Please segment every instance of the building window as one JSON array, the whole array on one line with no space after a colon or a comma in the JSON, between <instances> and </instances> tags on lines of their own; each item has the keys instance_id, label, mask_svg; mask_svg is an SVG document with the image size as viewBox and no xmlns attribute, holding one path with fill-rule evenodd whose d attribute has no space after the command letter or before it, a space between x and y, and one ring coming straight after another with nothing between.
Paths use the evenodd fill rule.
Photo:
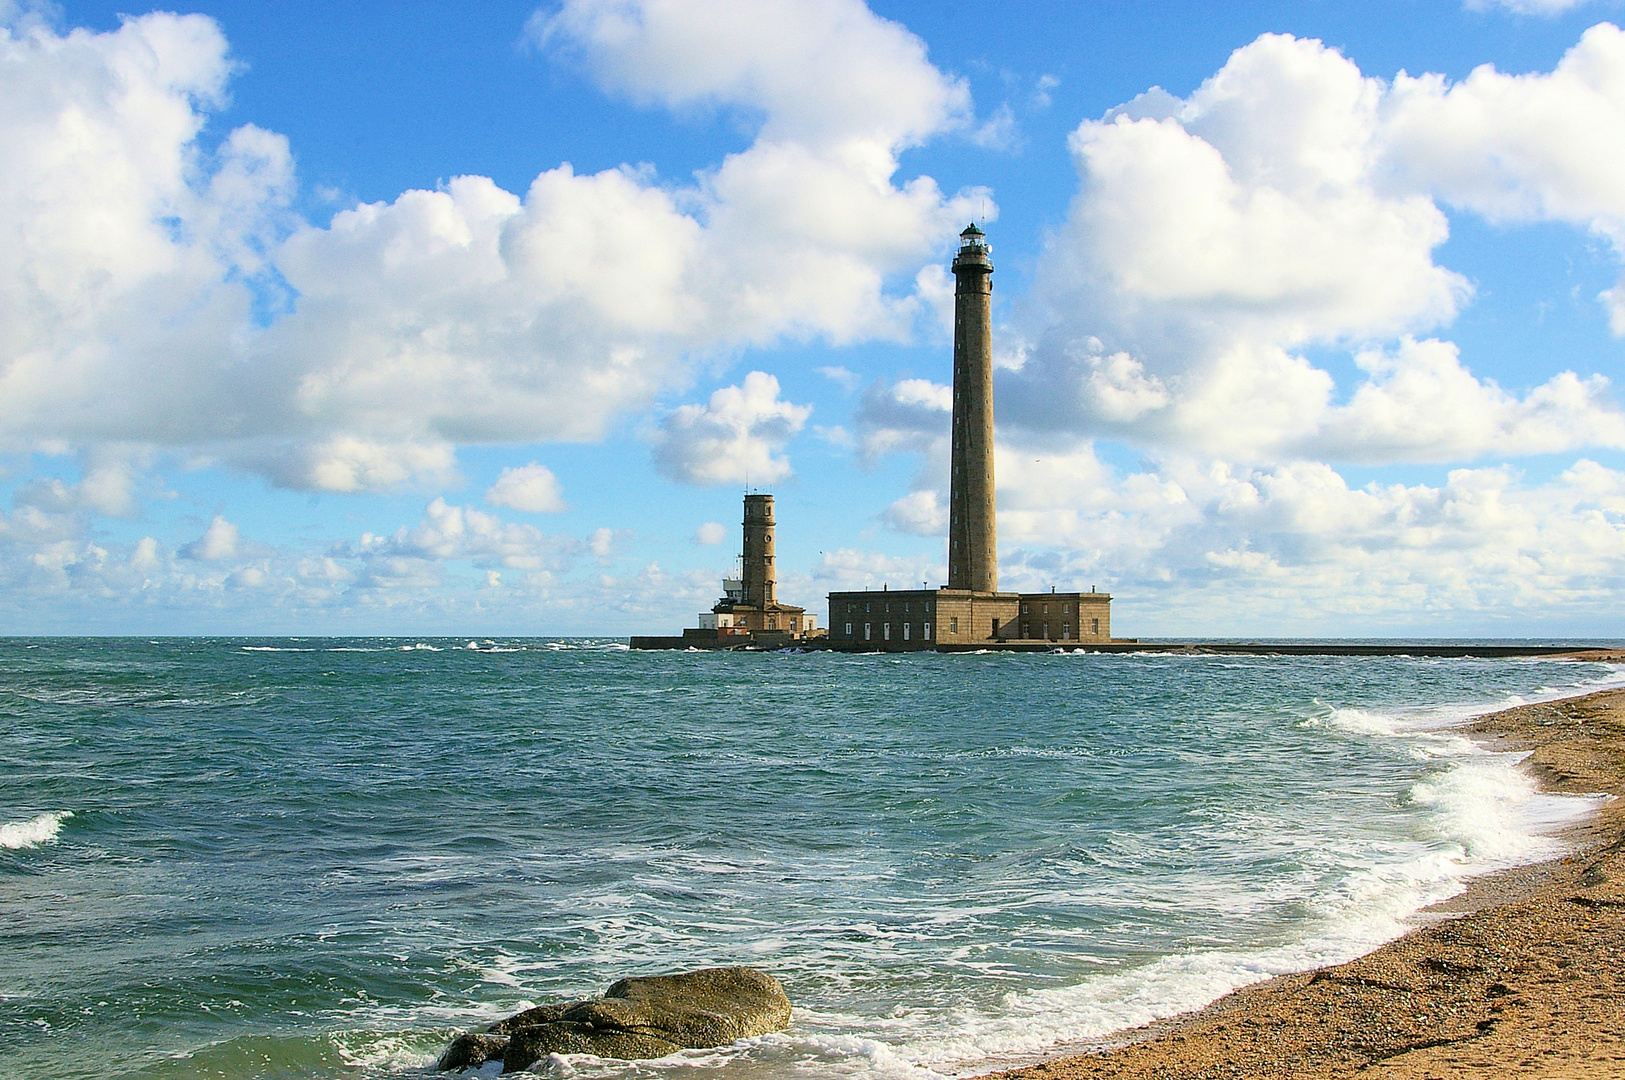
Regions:
<instances>
[{"instance_id":1,"label":"building window","mask_svg":"<svg viewBox=\"0 0 1625 1080\"><path fill-rule=\"evenodd\" d=\"M1046 615L1048 614L1048 603L1046 602L1042 604L1042 609L1041 614Z\"/></svg>"},{"instance_id":2,"label":"building window","mask_svg":"<svg viewBox=\"0 0 1625 1080\"><path fill-rule=\"evenodd\" d=\"M853 625L850 621L845 624L845 636L849 638L853 636Z\"/></svg>"},{"instance_id":3,"label":"building window","mask_svg":"<svg viewBox=\"0 0 1625 1080\"><path fill-rule=\"evenodd\" d=\"M932 610L932 602L928 600L925 603L925 613L930 614Z\"/></svg>"},{"instance_id":4,"label":"building window","mask_svg":"<svg viewBox=\"0 0 1625 1080\"><path fill-rule=\"evenodd\" d=\"M1044 623L1042 628L1043 630L1043 638L1047 640L1049 637L1048 624Z\"/></svg>"},{"instance_id":5,"label":"building window","mask_svg":"<svg viewBox=\"0 0 1625 1080\"><path fill-rule=\"evenodd\" d=\"M1062 639L1070 638L1070 624L1063 624L1061 635Z\"/></svg>"},{"instance_id":6,"label":"building window","mask_svg":"<svg viewBox=\"0 0 1625 1080\"><path fill-rule=\"evenodd\" d=\"M871 602L866 601L864 605L864 609L866 613L871 611Z\"/></svg>"},{"instance_id":7,"label":"building window","mask_svg":"<svg viewBox=\"0 0 1625 1080\"><path fill-rule=\"evenodd\" d=\"M923 625L922 639L927 641L931 640L931 623L926 621Z\"/></svg>"},{"instance_id":8,"label":"building window","mask_svg":"<svg viewBox=\"0 0 1625 1080\"><path fill-rule=\"evenodd\" d=\"M994 639L998 637L1000 626L1000 619L994 618L991 622L991 635Z\"/></svg>"},{"instance_id":9,"label":"building window","mask_svg":"<svg viewBox=\"0 0 1625 1080\"><path fill-rule=\"evenodd\" d=\"M1063 605L1063 614L1070 614L1070 610L1071 606L1069 602Z\"/></svg>"},{"instance_id":10,"label":"building window","mask_svg":"<svg viewBox=\"0 0 1625 1080\"><path fill-rule=\"evenodd\" d=\"M956 635L959 633L959 621L957 617L951 617L950 622L950 633Z\"/></svg>"},{"instance_id":11,"label":"building window","mask_svg":"<svg viewBox=\"0 0 1625 1080\"><path fill-rule=\"evenodd\" d=\"M902 625L902 636L904 641L910 640L910 636L911 624L905 621Z\"/></svg>"},{"instance_id":12,"label":"building window","mask_svg":"<svg viewBox=\"0 0 1625 1080\"><path fill-rule=\"evenodd\" d=\"M1096 635L1100 634L1099 623L1099 618L1091 619L1091 634Z\"/></svg>"},{"instance_id":13,"label":"building window","mask_svg":"<svg viewBox=\"0 0 1625 1080\"><path fill-rule=\"evenodd\" d=\"M883 624L883 639L889 641L891 638L891 624L887 622Z\"/></svg>"},{"instance_id":14,"label":"building window","mask_svg":"<svg viewBox=\"0 0 1625 1080\"><path fill-rule=\"evenodd\" d=\"M1030 605L1024 602L1021 606L1021 614L1030 614Z\"/></svg>"},{"instance_id":15,"label":"building window","mask_svg":"<svg viewBox=\"0 0 1625 1080\"><path fill-rule=\"evenodd\" d=\"M864 640L871 640L872 632L872 623L865 623Z\"/></svg>"}]
</instances>

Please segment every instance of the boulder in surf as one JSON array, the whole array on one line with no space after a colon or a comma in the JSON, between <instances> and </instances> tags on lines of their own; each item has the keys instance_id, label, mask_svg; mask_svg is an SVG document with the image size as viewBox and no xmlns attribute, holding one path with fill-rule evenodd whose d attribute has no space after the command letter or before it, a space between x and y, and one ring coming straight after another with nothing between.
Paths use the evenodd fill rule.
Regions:
<instances>
[{"instance_id":1,"label":"boulder in surf","mask_svg":"<svg viewBox=\"0 0 1625 1080\"><path fill-rule=\"evenodd\" d=\"M628 1060L663 1057L685 1048L710 1048L785 1029L790 1021L791 1005L778 979L749 967L710 968L673 975L622 979L609 987L603 997L530 1009L492 1025L487 1033L466 1035L453 1042L439 1061L441 1070L472 1068L501 1057L504 1073L524 1070L552 1053L577 1053Z\"/></svg>"},{"instance_id":2,"label":"boulder in surf","mask_svg":"<svg viewBox=\"0 0 1625 1080\"><path fill-rule=\"evenodd\" d=\"M490 1061L499 1061L503 1059L509 1040L507 1036L491 1034L470 1033L460 1036L452 1042L440 1057L436 1067L443 1071L461 1071L482 1066Z\"/></svg>"}]
</instances>

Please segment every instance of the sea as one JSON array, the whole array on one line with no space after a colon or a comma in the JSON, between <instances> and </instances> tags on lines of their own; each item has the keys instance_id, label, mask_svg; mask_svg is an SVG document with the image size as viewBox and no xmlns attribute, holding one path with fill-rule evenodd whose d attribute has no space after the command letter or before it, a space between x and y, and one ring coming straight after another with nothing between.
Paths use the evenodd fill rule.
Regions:
<instances>
[{"instance_id":1,"label":"sea","mask_svg":"<svg viewBox=\"0 0 1625 1080\"><path fill-rule=\"evenodd\" d=\"M536 1066L556 1078L674 1080L933 1080L974 1075L1101 1043L1125 1029L1196 1008L1245 983L1352 958L1405 931L1423 907L1459 892L1472 875L1562 854L1557 831L1598 806L1598 798L1543 795L1517 768L1520 757L1469 741L1460 723L1488 710L1625 684L1625 668L1572 661L1183 655L634 652L613 639L0 639L0 1077L38 1080L426 1077L449 1039L531 1005L593 996L621 977L747 963L779 977L795 1006L787 1032L637 1064L559 1056Z\"/></svg>"}]
</instances>

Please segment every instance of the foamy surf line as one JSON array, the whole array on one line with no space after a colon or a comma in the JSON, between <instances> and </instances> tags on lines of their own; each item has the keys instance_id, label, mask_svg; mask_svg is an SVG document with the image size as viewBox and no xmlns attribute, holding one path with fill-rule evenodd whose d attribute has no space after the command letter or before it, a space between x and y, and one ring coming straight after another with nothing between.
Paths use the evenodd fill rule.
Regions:
<instances>
[{"instance_id":1,"label":"foamy surf line","mask_svg":"<svg viewBox=\"0 0 1625 1080\"><path fill-rule=\"evenodd\" d=\"M1198 1011L1234 991L1266 980L1343 963L1373 952L1415 928L1419 912L1461 894L1474 877L1562 857L1572 849L1557 833L1591 815L1605 799L1545 792L1519 767L1526 754L1490 751L1453 729L1471 720L1511 708L1579 697L1625 684L1619 670L1591 683L1500 706L1445 706L1394 710L1411 718L1335 709L1326 724L1365 738L1392 739L1411 746L1419 761L1448 760L1448 768L1411 783L1405 798L1435 835L1405 858L1349 869L1335 889L1306 898L1324 913L1299 940L1261 949L1200 951L1166 956L1131 970L1103 975L1069 986L1011 992L995 1011L959 1010L952 1015L876 1018L803 1010L810 1024L789 1038L804 1051L829 1062L845 1061L835 1072L890 1078L967 1077L1020 1067L1092 1048L1134 1029Z\"/></svg>"},{"instance_id":2,"label":"foamy surf line","mask_svg":"<svg viewBox=\"0 0 1625 1080\"><path fill-rule=\"evenodd\" d=\"M1256 951L1217 951L1168 956L1140 968L1061 988L1028 991L1011 995L1003 1015L978 1017L944 1039L899 1047L898 1057L933 1073L969 1076L1032 1064L1057 1056L1084 1050L1145 1025L1196 1012L1235 990L1266 980L1344 963L1375 951L1415 928L1415 917L1425 909L1461 894L1474 877L1561 856L1568 848L1550 836L1518 830L1495 835L1475 821L1477 836L1459 853L1439 852L1353 876L1342 888L1344 909L1328 919L1320 931L1298 942ZM1518 813L1519 824L1557 827L1577 821L1598 806L1597 800L1536 794L1529 802L1544 804L1540 810ZM1470 848L1479 843L1491 850L1475 854ZM1568 806L1555 811L1559 799Z\"/></svg>"},{"instance_id":3,"label":"foamy surf line","mask_svg":"<svg viewBox=\"0 0 1625 1080\"><path fill-rule=\"evenodd\" d=\"M1556 851L1538 851L1531 849L1522 853L1527 858L1517 858L1515 853L1501 853L1505 858L1501 859L1501 867L1537 866L1551 863L1554 855L1575 852L1575 846L1553 839L1549 831L1573 823L1599 809L1617 796L1617 788L1612 788L1610 794L1595 794L1591 796L1562 796L1537 789L1523 770L1516 771L1521 788L1532 789L1533 795L1521 800L1521 814L1524 820L1537 822L1540 838L1558 847ZM1125 1056L1115 1060L1117 1066L1130 1072L1149 1072L1145 1061L1167 1061L1171 1058L1180 1059L1186 1051L1186 1040L1195 1048L1213 1051L1216 1038L1214 1032L1224 1030L1224 1022L1216 1026L1211 1013L1205 1013L1209 1020L1204 1024L1204 1017L1193 1012L1187 1017L1181 1017L1179 1022L1173 1027L1173 1031L1181 1031L1175 1037L1180 1047L1167 1042L1167 1035L1157 1036L1149 1040L1149 1046L1163 1046L1158 1052L1156 1048L1140 1060ZM1552 1061L1576 1061L1575 1056L1558 1057L1558 1049L1539 1040L1532 1044L1525 1040L1530 1036L1524 1035L1513 1044L1496 1049L1484 1049L1476 1070L1495 1070L1495 1075L1514 1070L1514 1062L1524 1061L1524 1066L1533 1056L1552 1056ZM1399 935L1390 938L1358 954L1362 958L1371 955L1386 955L1398 964L1410 963L1424 968L1440 961L1437 950L1440 945L1433 939L1432 948L1425 938L1409 952L1404 952L1404 947L1398 947L1400 952L1388 952ZM1579 1013L1579 1022L1582 1028L1589 1023L1592 1031L1596 1031L1596 1018L1584 1014L1584 1009L1574 1009L1570 999L1577 992L1594 996L1588 992L1597 984L1595 979L1588 981L1582 976L1578 980L1579 991L1570 990L1570 996L1565 998L1559 988L1548 992L1533 988L1530 994L1538 1000L1543 997L1553 1004L1562 1003L1562 1011L1567 1019L1570 1013ZM1487 903L1487 910L1495 921L1490 925L1497 940L1504 934L1514 943L1522 936L1518 925L1519 919L1518 913L1503 917L1501 913L1503 900L1486 899L1481 903ZM1574 702L1580 698L1588 698L1597 693L1612 690L1616 696L1619 687L1599 687L1592 685L1556 695L1541 695L1528 705L1546 705L1553 702ZM1561 932L1554 932L1550 926L1539 929L1541 923L1537 920L1533 930L1526 926L1526 936L1521 944L1525 956L1530 947L1544 948L1555 940L1567 940ZM1304 1028L1313 1028L1329 1021L1327 1016L1320 1012L1310 1013L1311 1005L1294 1006L1287 1009L1289 1013L1301 1008L1300 1017L1289 1018L1286 1023L1301 1022ZM1274 1075L1274 1069L1266 1062L1255 1059L1251 1061L1237 1062L1235 1075ZM1539 713L1531 717L1525 713L1508 717L1514 732L1522 726L1533 726L1538 730L1553 720ZM1237 1013L1224 1013L1228 1020L1237 1020L1241 1023L1255 1023L1259 1013L1253 1013L1253 1007L1261 1000L1272 1000L1267 999L1252 999L1246 1004L1240 1005ZM1324 1052L1332 1043L1320 1044L1315 1042L1315 1036L1297 1035L1297 1041L1290 1040L1286 1047L1302 1053L1306 1049ZM1095 1038L1094 1045L1084 1044L1070 1048L1053 1048L1048 1054L1038 1057L1040 1061L1079 1052L1097 1048L1100 1041ZM1280 1004L1283 996L1277 996L1272 1010L1270 1005L1258 1005L1266 1023L1280 1023ZM1552 868L1558 876L1555 880L1566 880L1557 892L1546 895L1568 895L1572 889L1587 882L1580 876L1577 883L1574 876L1562 879L1562 870ZM1428 1004L1423 999L1423 1004L1416 1004L1409 1009L1425 1013L1438 1009L1443 1001L1448 999L1448 988ZM1473 719L1486 719L1506 713L1519 713L1524 706L1513 705L1477 713ZM1516 763L1523 761L1527 754L1498 754L1489 750L1480 750L1487 758L1498 758ZM1615 836L1614 844L1600 847L1592 846L1588 849L1592 857L1618 847L1617 821L1610 835ZM1516 971L1516 961L1508 957L1508 953L1501 953L1497 945L1490 944L1487 949L1501 963L1509 963ZM1276 974L1290 974L1325 966L1333 960L1306 966L1296 966ZM1561 1026L1546 1026L1547 1036L1554 1031L1566 1038L1573 1035L1566 1024ZM1472 872L1466 877L1478 877L1488 870L1495 869L1495 858L1486 866L1472 867ZM1347 1026L1351 1017L1345 1013L1340 1017L1331 1017L1332 1022L1339 1020ZM1421 1040L1414 1049L1425 1049L1436 1044ZM1295 1000L1293 988L1288 986L1284 993L1288 1000ZM1515 944L1511 946L1510 957L1517 957L1519 945ZM1416 1022L1422 1025L1428 1020L1427 1015L1419 1015ZM1428 1065L1439 1066L1440 1062L1423 1060L1422 1068ZM1610 703L1617 716L1618 696ZM1597 736L1578 736L1582 739L1592 739L1592 745L1596 745ZM1578 1043L1585 1044L1590 1035L1580 1035ZM1463 918L1469 923L1476 917L1467 913ZM1480 1033L1486 1029L1483 1021L1476 1026ZM1400 1038L1414 1038L1415 1030ZM1612 781L1605 779L1600 782L1607 788ZM1542 979L1542 984L1556 983L1551 979ZM1415 926L1406 926L1403 930L1409 932ZM1539 743L1543 740L1535 736L1532 741ZM1369 1064L1377 1064L1382 1059L1374 1059ZM1446 1044L1453 1043L1457 1039L1446 1039ZM1466 970L1479 971L1483 969L1470 967ZM1554 1006L1551 1015L1557 1015L1558 1011ZM1432 1069L1428 1069L1428 1075L1435 1075ZM1567 961L1560 961L1560 966L1566 966ZM1604 775L1610 768L1601 768ZM1323 1000L1318 1009L1325 1009ZM1562 1039L1558 1039L1557 1046L1562 1046ZM1273 1052L1280 1052L1278 1043ZM1542 805L1548 811L1542 815ZM1016 1062L1017 1067L1028 1062ZM1470 930L1466 937L1472 937ZM1480 933L1485 927L1479 926ZM1572 1075L1581 1075L1580 1071ZM1481 943L1479 948L1486 948Z\"/></svg>"},{"instance_id":4,"label":"foamy surf line","mask_svg":"<svg viewBox=\"0 0 1625 1080\"><path fill-rule=\"evenodd\" d=\"M1500 702L1456 703L1411 707L1395 710L1392 716L1366 713L1377 718L1384 734L1399 734L1446 730L1466 726L1484 716L1527 705L1548 704L1609 690L1625 689L1625 665L1592 661L1562 661L1555 662L1580 666L1598 666L1608 668L1607 673L1588 680L1581 680L1570 686L1546 687L1528 696L1509 694ZM1523 659L1509 662L1524 663L1554 662ZM1333 710L1338 713L1358 714L1361 710Z\"/></svg>"},{"instance_id":5,"label":"foamy surf line","mask_svg":"<svg viewBox=\"0 0 1625 1080\"><path fill-rule=\"evenodd\" d=\"M27 821L0 825L0 848L11 850L27 849L55 841L65 821L74 815L68 811L44 813Z\"/></svg>"},{"instance_id":6,"label":"foamy surf line","mask_svg":"<svg viewBox=\"0 0 1625 1080\"><path fill-rule=\"evenodd\" d=\"M1417 914L1464 892L1473 879L1499 871L1537 864L1569 854L1573 846L1557 834L1591 816L1609 797L1544 792L1520 767L1528 753L1494 752L1454 730L1482 717L1528 705L1547 704L1625 687L1625 669L1617 668L1597 680L1497 706L1432 707L1409 710L1410 722L1357 710L1333 710L1332 725L1368 736L1428 744L1418 757L1456 759L1451 769L1412 784L1407 798L1441 834L1442 843L1411 858L1352 873L1335 896L1314 898L1330 910L1320 926L1300 941L1257 951L1220 950L1168 956L1134 970L1111 974L1070 986L1011 993L1001 1015L963 1016L957 1030L928 1040L911 1040L888 1048L886 1072L966 1077L1029 1065L1089 1049L1137 1028L1197 1012L1235 990L1273 978L1344 963L1377 950L1416 928Z\"/></svg>"},{"instance_id":7,"label":"foamy surf line","mask_svg":"<svg viewBox=\"0 0 1625 1080\"><path fill-rule=\"evenodd\" d=\"M895 1025L876 1033L871 1022L858 1021L849 1031L798 1032L798 1042L827 1059L863 1059L858 1072L881 1077L970 1077L1020 1067L1090 1049L1140 1027L1195 1013L1233 991L1265 980L1343 963L1374 951L1414 928L1409 920L1422 909L1459 893L1469 878L1496 868L1494 864L1471 868L1445 862L1440 868L1408 867L1420 880L1369 881L1364 885L1383 891L1385 904L1368 907L1352 903L1343 923L1297 943L1253 951L1212 951L1167 956L1132 971L1111 974L1069 986L1011 993L998 1013L960 1013L944 1029L908 1034Z\"/></svg>"}]
</instances>

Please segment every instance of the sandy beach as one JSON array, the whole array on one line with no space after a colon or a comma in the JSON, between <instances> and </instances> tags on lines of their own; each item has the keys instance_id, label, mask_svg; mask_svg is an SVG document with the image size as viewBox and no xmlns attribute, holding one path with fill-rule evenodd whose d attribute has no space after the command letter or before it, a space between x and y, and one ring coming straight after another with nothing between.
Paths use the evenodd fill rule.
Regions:
<instances>
[{"instance_id":1,"label":"sandy beach","mask_svg":"<svg viewBox=\"0 0 1625 1080\"><path fill-rule=\"evenodd\" d=\"M1423 914L1418 929L1350 963L1263 982L1228 995L1202 1011L1129 1034L1115 1045L1001 1075L1022 1080L1080 1080L1094 1078L1376 1077L1419 1078L1527 1076L1561 1078L1625 1077L1625 799L1625 690L1612 690L1557 702L1524 706L1476 718L1466 729L1494 749L1529 751L1523 767L1550 792L1608 794L1616 797L1570 833L1575 852L1567 858L1478 878L1464 894ZM1625 661L1625 654L1584 654L1585 659Z\"/></svg>"}]
</instances>

